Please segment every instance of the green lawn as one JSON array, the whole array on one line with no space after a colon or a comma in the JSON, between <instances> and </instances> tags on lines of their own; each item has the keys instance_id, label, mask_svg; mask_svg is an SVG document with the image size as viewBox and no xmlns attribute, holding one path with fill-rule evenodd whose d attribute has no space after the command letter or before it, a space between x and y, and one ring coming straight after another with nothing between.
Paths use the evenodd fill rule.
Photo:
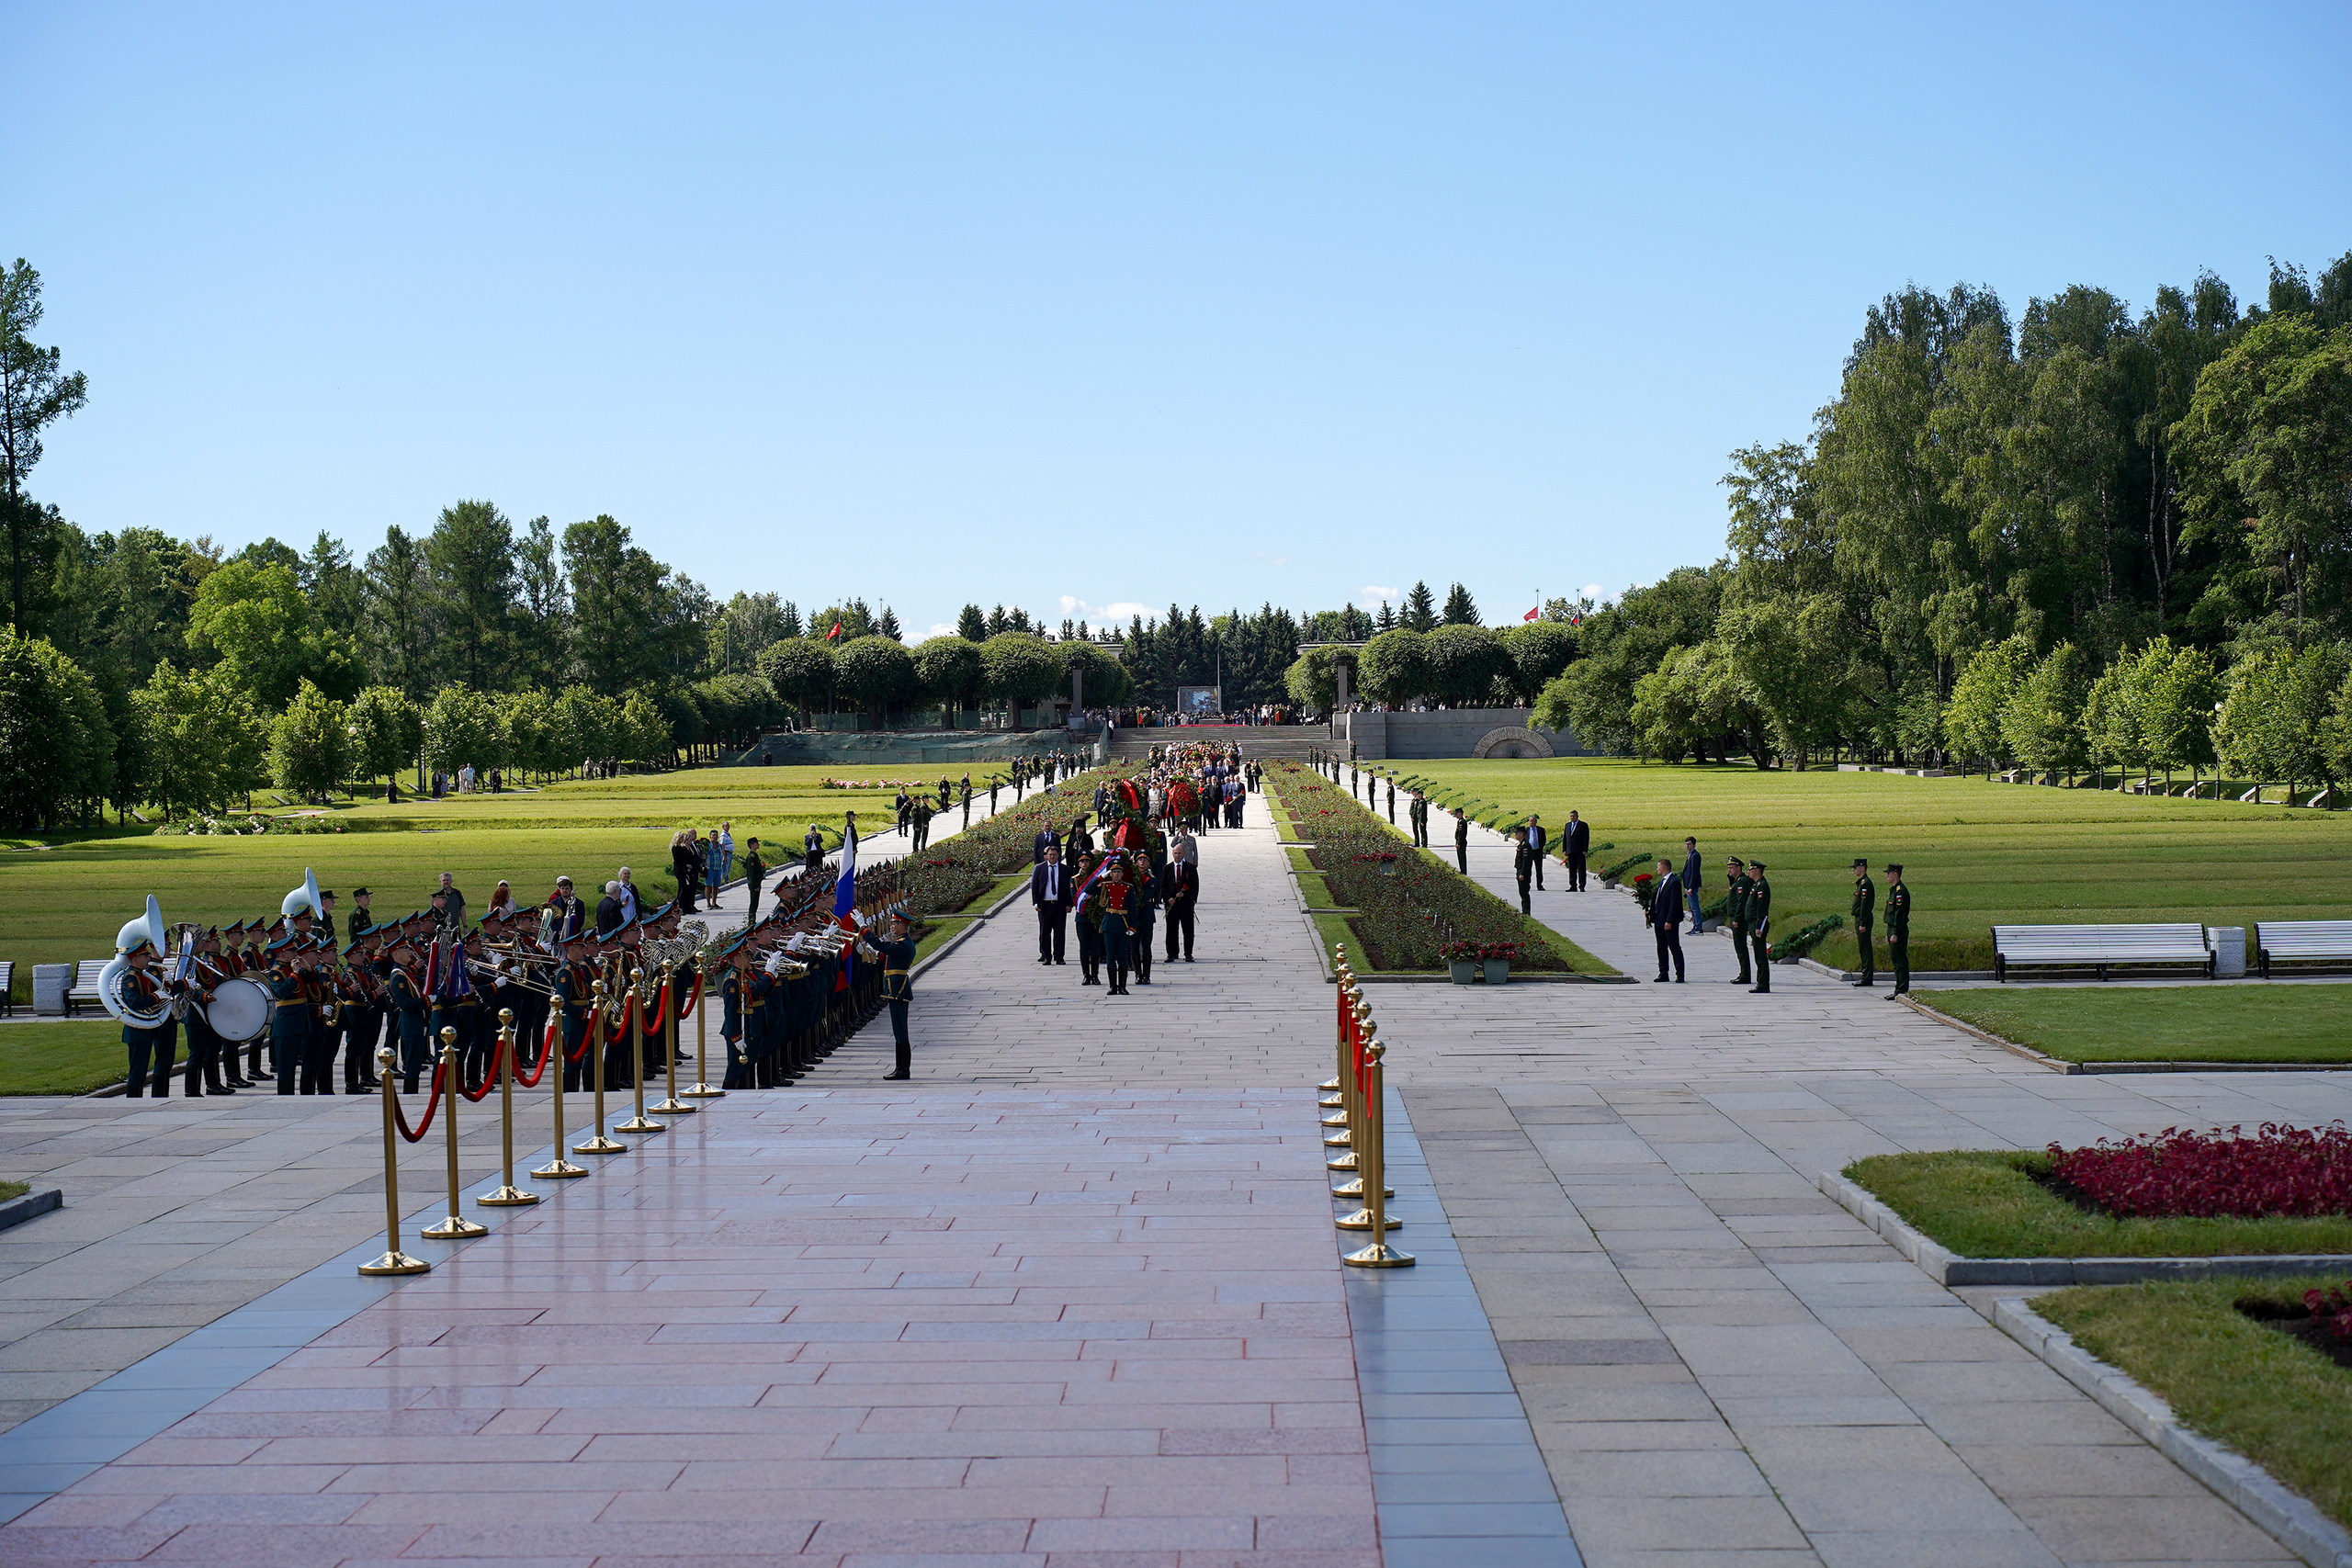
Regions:
<instances>
[{"instance_id":1,"label":"green lawn","mask_svg":"<svg viewBox=\"0 0 2352 1568\"><path fill-rule=\"evenodd\" d=\"M29 999L32 964L107 956L119 925L139 914L148 892L159 897L166 919L218 923L277 911L286 890L300 885L306 866L338 895L338 920L346 920L352 886L370 886L379 918L423 907L441 871L449 870L478 911L500 877L510 880L519 903L546 898L556 875L568 873L593 906L598 886L626 863L640 882L658 892L670 887L668 837L682 826L707 830L730 820L740 853L749 836L763 838L770 864L796 857L811 821L839 829L846 810L856 810L868 835L891 824L893 790L823 790L823 777L913 780L923 774L909 767L700 768L606 781L557 784L533 793L340 806L333 815L349 829L339 835L170 837L110 829L39 849L0 853L0 958L17 961L17 996ZM935 840L944 841L961 818L954 811L935 823Z\"/></svg>"},{"instance_id":2,"label":"green lawn","mask_svg":"<svg viewBox=\"0 0 2352 1568\"><path fill-rule=\"evenodd\" d=\"M1964 1258L2192 1257L2352 1253L2352 1216L2288 1217L2139 1217L2117 1219L2088 1212L2048 1190L2032 1178L2050 1168L2046 1154L2021 1151L1957 1151L1875 1156L1857 1162L1843 1173L1883 1201L1914 1228Z\"/></svg>"},{"instance_id":3,"label":"green lawn","mask_svg":"<svg viewBox=\"0 0 2352 1568\"><path fill-rule=\"evenodd\" d=\"M2352 986L2192 986L1926 990L1914 993L1917 1001L2006 1039L2070 1062L2157 1061L2352 1064Z\"/></svg>"},{"instance_id":4,"label":"green lawn","mask_svg":"<svg viewBox=\"0 0 2352 1568\"><path fill-rule=\"evenodd\" d=\"M72 1021L0 1024L0 1095L82 1094L126 1077L128 1067L126 1049L121 1042L120 1025L110 1020L101 1022Z\"/></svg>"},{"instance_id":5,"label":"green lawn","mask_svg":"<svg viewBox=\"0 0 2352 1568\"><path fill-rule=\"evenodd\" d=\"M2352 813L2124 795L2104 791L1994 784L1978 778L1928 779L1879 773L1763 771L1742 765L1645 764L1619 759L1401 761L1384 765L1483 803L1477 816L1540 814L1555 836L1571 807L1617 848L1609 861L1647 849L1679 862L1683 836L1695 834L1709 866L1709 898L1720 896L1724 858L1763 856L1775 894L1775 930L1792 931L1822 916L1848 911L1852 858L1902 862L1914 892L1913 967L1990 969L1992 924L2191 921L2248 929L2259 919L2352 919ZM1822 962L1849 967L1858 956L1851 932L1839 931L1814 952Z\"/></svg>"},{"instance_id":6,"label":"green lawn","mask_svg":"<svg viewBox=\"0 0 2352 1568\"><path fill-rule=\"evenodd\" d=\"M2303 1290L2341 1284L2340 1280L2306 1279L2074 1288L2033 1298L2032 1309L2073 1336L2083 1348L2158 1393L2190 1428L2253 1461L2339 1522L2352 1524L2352 1371L2234 1309L2239 1299L2299 1305Z\"/></svg>"},{"instance_id":7,"label":"green lawn","mask_svg":"<svg viewBox=\"0 0 2352 1568\"><path fill-rule=\"evenodd\" d=\"M20 1181L0 1179L0 1201L7 1201L26 1195L30 1190L29 1184Z\"/></svg>"}]
</instances>

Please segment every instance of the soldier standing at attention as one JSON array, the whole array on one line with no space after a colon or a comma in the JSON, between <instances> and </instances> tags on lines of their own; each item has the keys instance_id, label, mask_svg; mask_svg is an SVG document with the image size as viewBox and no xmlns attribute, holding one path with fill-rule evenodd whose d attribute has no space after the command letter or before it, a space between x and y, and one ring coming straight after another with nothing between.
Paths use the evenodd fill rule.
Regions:
<instances>
[{"instance_id":1,"label":"soldier standing at attention","mask_svg":"<svg viewBox=\"0 0 2352 1568\"><path fill-rule=\"evenodd\" d=\"M1770 990L1769 967L1770 945L1770 890L1765 875L1765 863L1751 862L1748 868L1750 882L1746 908L1751 937L1755 975L1751 993L1769 994Z\"/></svg>"},{"instance_id":2,"label":"soldier standing at attention","mask_svg":"<svg viewBox=\"0 0 2352 1568\"><path fill-rule=\"evenodd\" d=\"M1462 808L1456 807L1453 810L1454 822L1453 836L1459 874L1467 875L1466 855L1468 838L1468 821Z\"/></svg>"},{"instance_id":3,"label":"soldier standing at attention","mask_svg":"<svg viewBox=\"0 0 2352 1568\"><path fill-rule=\"evenodd\" d=\"M1745 864L1738 856L1731 856L1728 861L1729 883L1725 910L1725 917L1738 964L1738 974L1731 984L1752 986L1748 941L1747 915L1749 885L1745 874Z\"/></svg>"},{"instance_id":4,"label":"soldier standing at attention","mask_svg":"<svg viewBox=\"0 0 2352 1568\"><path fill-rule=\"evenodd\" d=\"M1531 882L1540 863L1539 852L1531 841L1528 829L1521 827L1512 829L1514 849L1513 865L1522 919L1531 917Z\"/></svg>"},{"instance_id":5,"label":"soldier standing at attention","mask_svg":"<svg viewBox=\"0 0 2352 1568\"><path fill-rule=\"evenodd\" d=\"M902 906L890 910L888 937L879 940L859 940L862 955L883 965L882 995L889 1010L896 1055L895 1070L884 1076L888 1079L910 1078L910 1045L908 1019L911 992L910 969L913 963L916 945L910 935L910 919Z\"/></svg>"},{"instance_id":6,"label":"soldier standing at attention","mask_svg":"<svg viewBox=\"0 0 2352 1568\"><path fill-rule=\"evenodd\" d=\"M759 838L747 837L743 862L744 876L747 891L747 914L744 930L749 931L758 925L757 907L763 885L768 869L763 858Z\"/></svg>"},{"instance_id":7,"label":"soldier standing at attention","mask_svg":"<svg viewBox=\"0 0 2352 1568\"><path fill-rule=\"evenodd\" d=\"M1850 907L1850 918L1855 928L1860 950L1860 976L1852 983L1862 988L1872 988L1874 982L1874 955L1872 946L1872 931L1876 889L1868 871L1866 858L1857 857L1851 864L1855 880Z\"/></svg>"},{"instance_id":8,"label":"soldier standing at attention","mask_svg":"<svg viewBox=\"0 0 2352 1568\"><path fill-rule=\"evenodd\" d=\"M1889 999L1907 994L1909 987L1910 974L1907 947L1911 899L1907 886L1902 881L1903 866L1890 863L1884 868L1887 880L1887 942L1895 982Z\"/></svg>"},{"instance_id":9,"label":"soldier standing at attention","mask_svg":"<svg viewBox=\"0 0 2352 1568\"><path fill-rule=\"evenodd\" d=\"M1394 777L1392 776L1386 781L1385 791L1386 813L1388 821L1391 826L1396 825L1396 793Z\"/></svg>"}]
</instances>

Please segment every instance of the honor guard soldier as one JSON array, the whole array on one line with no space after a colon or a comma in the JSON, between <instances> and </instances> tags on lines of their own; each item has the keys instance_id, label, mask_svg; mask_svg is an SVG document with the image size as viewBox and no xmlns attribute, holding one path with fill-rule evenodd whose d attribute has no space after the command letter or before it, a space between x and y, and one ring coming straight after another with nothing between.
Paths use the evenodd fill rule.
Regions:
<instances>
[{"instance_id":1,"label":"honor guard soldier","mask_svg":"<svg viewBox=\"0 0 2352 1568\"><path fill-rule=\"evenodd\" d=\"M1740 857L1733 856L1727 860L1728 885L1725 907L1725 922L1731 935L1739 972L1731 983L1744 986L1752 985L1747 925L1748 887L1744 863Z\"/></svg>"},{"instance_id":2,"label":"honor guard soldier","mask_svg":"<svg viewBox=\"0 0 2352 1568\"><path fill-rule=\"evenodd\" d=\"M885 1077L900 1080L910 1078L910 1043L909 1032L909 1008L912 996L910 972L915 953L910 919L903 906L893 907L888 915L888 935L878 940L859 939L861 953L882 966L881 993L890 1014L895 1051L895 1069Z\"/></svg>"},{"instance_id":3,"label":"honor guard soldier","mask_svg":"<svg viewBox=\"0 0 2352 1568\"><path fill-rule=\"evenodd\" d=\"M1874 956L1872 943L1876 887L1871 877L1865 858L1858 857L1852 862L1853 889L1849 908L1850 919L1855 929L1860 953L1859 977L1852 983L1862 988L1872 988L1874 982Z\"/></svg>"},{"instance_id":4,"label":"honor guard soldier","mask_svg":"<svg viewBox=\"0 0 2352 1568\"><path fill-rule=\"evenodd\" d=\"M289 1096L296 1094L313 1015L310 982L296 953L302 939L288 935L272 945L275 963L267 984L277 1004L273 1012L270 1032L270 1045L277 1095Z\"/></svg>"},{"instance_id":5,"label":"honor guard soldier","mask_svg":"<svg viewBox=\"0 0 2352 1568\"><path fill-rule=\"evenodd\" d=\"M1755 973L1752 993L1769 994L1770 990L1769 964L1771 891L1765 874L1765 863L1752 860L1748 868L1750 883L1746 908L1752 945Z\"/></svg>"},{"instance_id":6,"label":"honor guard soldier","mask_svg":"<svg viewBox=\"0 0 2352 1568\"><path fill-rule=\"evenodd\" d=\"M562 964L554 980L555 1001L559 1009L560 1048L564 1054L563 1086L568 1093L584 1088L584 1075L594 1054L582 1048L594 1002L595 970L585 959L591 939L585 932L574 931L564 940Z\"/></svg>"},{"instance_id":7,"label":"honor guard soldier","mask_svg":"<svg viewBox=\"0 0 2352 1568\"><path fill-rule=\"evenodd\" d=\"M1531 840L1529 829L1523 826L1512 829L1514 872L1522 919L1530 918L1532 880L1540 863L1540 852Z\"/></svg>"},{"instance_id":8,"label":"honor guard soldier","mask_svg":"<svg viewBox=\"0 0 2352 1568\"><path fill-rule=\"evenodd\" d=\"M1457 807L1453 813L1454 818L1453 838L1459 874L1467 875L1466 855L1468 840L1469 824L1464 810Z\"/></svg>"},{"instance_id":9,"label":"honor guard soldier","mask_svg":"<svg viewBox=\"0 0 2352 1568\"><path fill-rule=\"evenodd\" d=\"M428 998L426 982L413 935L404 925L391 948L392 967L387 980L387 1000L391 1015L404 1089L411 1094L418 1092L421 1075L429 1055L427 1031Z\"/></svg>"},{"instance_id":10,"label":"honor guard soldier","mask_svg":"<svg viewBox=\"0 0 2352 1568\"><path fill-rule=\"evenodd\" d=\"M1888 885L1886 895L1886 938L1895 982L1889 998L1907 994L1909 989L1910 971L1907 947L1911 901L1909 889L1903 880L1903 866L1890 863L1884 868Z\"/></svg>"}]
</instances>

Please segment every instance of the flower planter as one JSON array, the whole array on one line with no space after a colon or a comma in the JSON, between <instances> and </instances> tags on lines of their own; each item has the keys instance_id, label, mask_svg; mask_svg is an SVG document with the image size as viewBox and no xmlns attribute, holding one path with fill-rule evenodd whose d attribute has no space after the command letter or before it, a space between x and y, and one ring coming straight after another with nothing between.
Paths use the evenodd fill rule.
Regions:
<instances>
[{"instance_id":1,"label":"flower planter","mask_svg":"<svg viewBox=\"0 0 2352 1568\"><path fill-rule=\"evenodd\" d=\"M1488 985L1506 985L1509 979L1510 963L1509 959L1487 959L1483 961L1485 983Z\"/></svg>"},{"instance_id":2,"label":"flower planter","mask_svg":"<svg viewBox=\"0 0 2352 1568\"><path fill-rule=\"evenodd\" d=\"M1476 960L1457 960L1450 963L1452 984L1465 986L1476 983L1479 976L1480 962Z\"/></svg>"}]
</instances>

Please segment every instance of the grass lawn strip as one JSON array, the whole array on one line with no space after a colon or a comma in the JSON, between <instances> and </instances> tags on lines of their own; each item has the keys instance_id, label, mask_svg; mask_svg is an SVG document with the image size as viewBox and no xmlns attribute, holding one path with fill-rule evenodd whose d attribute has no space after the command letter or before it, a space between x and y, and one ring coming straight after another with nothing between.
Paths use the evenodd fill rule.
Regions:
<instances>
[{"instance_id":1,"label":"grass lawn strip","mask_svg":"<svg viewBox=\"0 0 2352 1568\"><path fill-rule=\"evenodd\" d=\"M2082 1063L2161 1061L2352 1066L2352 987L2330 985L2191 987L2074 987L2043 990L1957 989L1914 992L1916 1001L2007 1041L2064 1061Z\"/></svg>"},{"instance_id":2,"label":"grass lawn strip","mask_svg":"<svg viewBox=\"0 0 2352 1568\"><path fill-rule=\"evenodd\" d=\"M1844 1173L1929 1239L1965 1258L2196 1258L2277 1255L2352 1255L2352 1216L2284 1217L2141 1217L2116 1219L2086 1211L2039 1184L2033 1177L2049 1169L2048 1156L2032 1151L1959 1151L1874 1156L1857 1162Z\"/></svg>"},{"instance_id":3,"label":"grass lawn strip","mask_svg":"<svg viewBox=\"0 0 2352 1568\"><path fill-rule=\"evenodd\" d=\"M1432 852L1411 848L1408 836L1318 774L1295 766L1279 766L1267 772L1265 797L1281 837L1292 840L1329 839L1312 849L1286 848L1289 866L1311 911L1362 908L1362 914L1311 914L1326 948L1326 963L1335 943L1346 943L1353 970L1365 976L1443 974L1440 964L1388 969L1374 962L1378 945L1367 938L1362 922L1375 916L1359 903L1366 892L1384 894L1390 890L1351 863L1317 863L1318 855L1352 855L1348 840L1363 840L1367 822L1380 843L1421 872L1399 882L1419 881L1423 889L1469 895L1482 913L1509 923L1524 953L1513 971L1519 976L1561 971L1591 977L1612 977L1621 973L1540 921L1523 920L1510 906L1457 873ZM1295 812L1309 799L1322 807L1315 832L1302 831ZM1360 890L1352 899L1338 891L1334 879L1357 881ZM1540 944L1544 952L1533 963L1526 962L1524 947Z\"/></svg>"},{"instance_id":4,"label":"grass lawn strip","mask_svg":"<svg viewBox=\"0 0 2352 1568\"><path fill-rule=\"evenodd\" d=\"M2305 1289L2340 1284L2340 1278L2071 1288L2035 1298L2030 1309L2071 1336L2084 1350L2119 1369L2164 1398L2185 1427L2258 1464L2343 1527L2352 1523L2352 1371L2233 1307L2243 1297L2298 1304Z\"/></svg>"},{"instance_id":5,"label":"grass lawn strip","mask_svg":"<svg viewBox=\"0 0 2352 1568\"><path fill-rule=\"evenodd\" d=\"M29 1184L21 1181L0 1179L0 1202L6 1202L26 1195L30 1190Z\"/></svg>"},{"instance_id":6,"label":"grass lawn strip","mask_svg":"<svg viewBox=\"0 0 2352 1568\"><path fill-rule=\"evenodd\" d=\"M1665 765L1606 758L1392 761L1401 793L1409 779L1422 780L1439 808L1473 798L1491 803L1475 814L1508 823L1537 811L1555 840L1571 807L1591 824L1594 836L1634 850L1647 844L1679 862L1681 838L1694 834L1707 863L1709 902L1722 896L1724 857L1761 855L1770 865L1777 929L1793 930L1848 907L1852 858L1902 862L1916 893L1910 959L1917 972L1991 969L1990 927L1996 923L2198 921L2248 930L2259 919L2352 919L2352 813L1989 784L1979 778L1927 779L1889 774L1762 771L1743 765ZM1859 958L1852 931L1833 931L1811 956L1833 969L1852 969Z\"/></svg>"},{"instance_id":7,"label":"grass lawn strip","mask_svg":"<svg viewBox=\"0 0 2352 1568\"><path fill-rule=\"evenodd\" d=\"M125 1078L128 1071L127 1054L120 1039L120 1025L110 1019L98 1022L41 1022L0 1024L0 1095L81 1095Z\"/></svg>"}]
</instances>

